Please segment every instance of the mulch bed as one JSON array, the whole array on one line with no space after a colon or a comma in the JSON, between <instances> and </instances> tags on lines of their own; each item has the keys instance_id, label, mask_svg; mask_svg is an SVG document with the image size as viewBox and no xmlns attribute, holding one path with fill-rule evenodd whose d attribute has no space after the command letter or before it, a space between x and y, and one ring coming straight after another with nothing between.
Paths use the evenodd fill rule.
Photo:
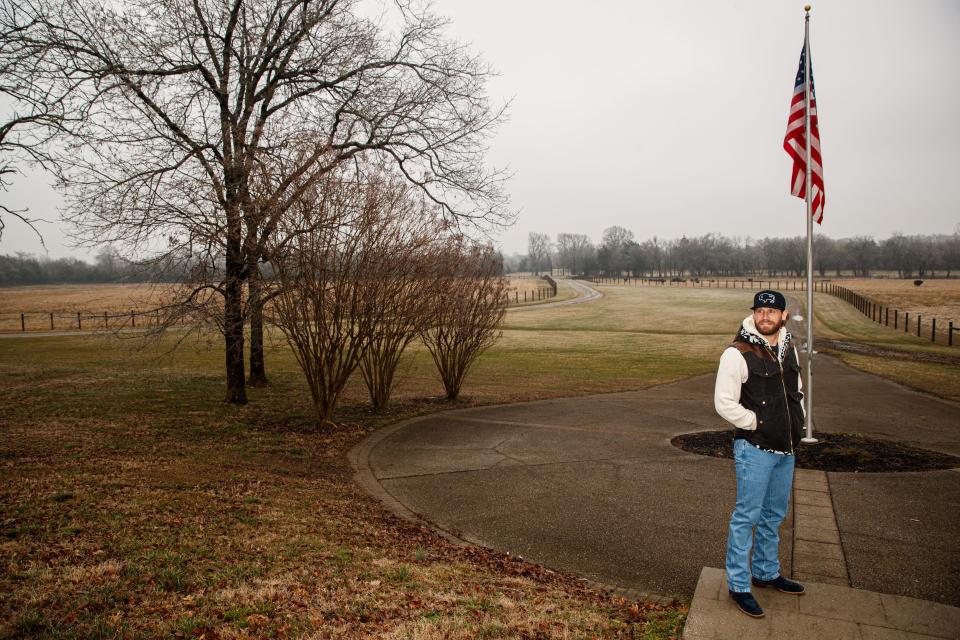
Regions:
<instances>
[{"instance_id":1,"label":"mulch bed","mask_svg":"<svg viewBox=\"0 0 960 640\"><path fill-rule=\"evenodd\" d=\"M905 472L947 469L960 466L960 458L942 453L909 446L891 441L867 437L857 434L835 433L819 433L815 435L820 442L811 445L801 444L796 451L798 468L837 472ZM675 437L670 441L676 447L693 453L715 457L733 458L733 435L731 430L722 430L685 434Z\"/></svg>"}]
</instances>

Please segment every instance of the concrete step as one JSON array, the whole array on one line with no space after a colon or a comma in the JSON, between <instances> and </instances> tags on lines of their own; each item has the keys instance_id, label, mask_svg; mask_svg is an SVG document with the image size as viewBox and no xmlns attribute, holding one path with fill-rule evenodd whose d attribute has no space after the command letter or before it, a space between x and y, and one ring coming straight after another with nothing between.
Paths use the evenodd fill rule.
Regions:
<instances>
[{"instance_id":1,"label":"concrete step","mask_svg":"<svg viewBox=\"0 0 960 640\"><path fill-rule=\"evenodd\" d=\"M871 592L844 586L805 581L806 593L800 596L792 596L768 589L754 588L754 595L765 611L765 618L750 618L739 611L728 594L725 570L705 566L701 572L682 637L686 640L712 640L745 638L760 639L875 640L901 638L917 640L929 638L960 639L960 608L907 597Z\"/></svg>"}]
</instances>

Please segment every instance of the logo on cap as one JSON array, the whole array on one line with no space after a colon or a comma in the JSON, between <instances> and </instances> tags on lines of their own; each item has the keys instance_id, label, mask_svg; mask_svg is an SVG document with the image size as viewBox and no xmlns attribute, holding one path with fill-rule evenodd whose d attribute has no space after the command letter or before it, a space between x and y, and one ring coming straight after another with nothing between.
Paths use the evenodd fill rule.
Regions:
<instances>
[{"instance_id":1,"label":"logo on cap","mask_svg":"<svg viewBox=\"0 0 960 640\"><path fill-rule=\"evenodd\" d=\"M776 302L776 298L774 294L765 292L758 295L757 302L761 304L773 304Z\"/></svg>"}]
</instances>

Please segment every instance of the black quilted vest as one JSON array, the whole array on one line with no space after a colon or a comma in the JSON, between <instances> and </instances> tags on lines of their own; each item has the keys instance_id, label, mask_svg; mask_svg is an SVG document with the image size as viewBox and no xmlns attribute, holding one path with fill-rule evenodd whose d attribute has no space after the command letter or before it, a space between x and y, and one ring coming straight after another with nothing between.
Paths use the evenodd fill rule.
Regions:
<instances>
[{"instance_id":1,"label":"black quilted vest","mask_svg":"<svg viewBox=\"0 0 960 640\"><path fill-rule=\"evenodd\" d=\"M754 412L757 417L757 430L735 429L735 438L742 438L764 449L793 453L803 436L804 422L801 393L797 391L800 373L800 366L794 349L788 346L781 366L772 350L767 346L750 343L738 336L731 345L740 351L747 364L749 375L747 381L741 385L740 403L746 408Z\"/></svg>"}]
</instances>

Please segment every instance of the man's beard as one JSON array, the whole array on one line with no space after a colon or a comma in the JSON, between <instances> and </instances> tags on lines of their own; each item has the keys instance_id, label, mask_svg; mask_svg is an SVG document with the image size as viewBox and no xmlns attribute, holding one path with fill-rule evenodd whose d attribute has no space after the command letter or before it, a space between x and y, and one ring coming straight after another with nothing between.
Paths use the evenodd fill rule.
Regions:
<instances>
[{"instance_id":1,"label":"man's beard","mask_svg":"<svg viewBox=\"0 0 960 640\"><path fill-rule=\"evenodd\" d=\"M754 323L759 333L763 336L771 336L777 334L782 326L782 322L780 323L770 321L772 328L769 332L762 329L760 323Z\"/></svg>"}]
</instances>

